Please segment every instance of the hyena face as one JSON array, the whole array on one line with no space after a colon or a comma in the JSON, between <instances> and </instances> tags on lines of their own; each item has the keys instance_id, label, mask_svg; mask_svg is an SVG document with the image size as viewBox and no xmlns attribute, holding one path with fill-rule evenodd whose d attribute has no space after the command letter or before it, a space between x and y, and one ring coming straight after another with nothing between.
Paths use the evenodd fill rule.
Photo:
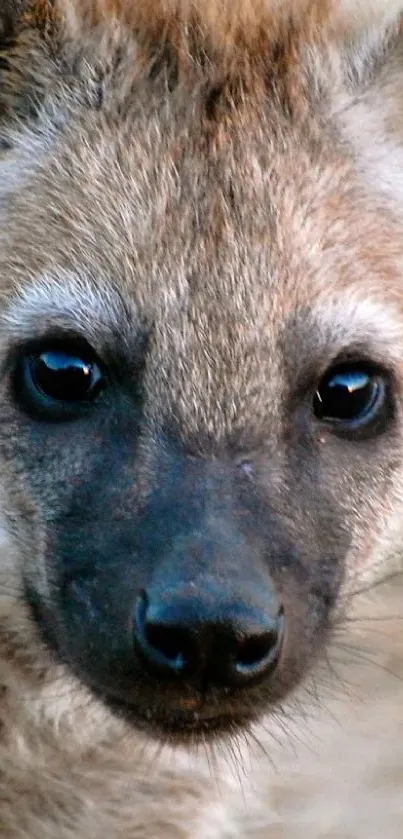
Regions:
<instances>
[{"instance_id":1,"label":"hyena face","mask_svg":"<svg viewBox=\"0 0 403 839\"><path fill-rule=\"evenodd\" d=\"M159 6L152 25L142 20L142 4L125 20L78 18L72 0L61 0L55 10L43 4L18 21L4 47L0 93L2 137L0 198L1 358L1 473L4 526L10 546L1 579L6 593L0 640L6 651L8 639L48 667L52 658L118 714L158 735L202 737L250 723L282 698L299 682L326 642L342 592L362 582L399 547L395 524L402 484L402 363L401 264L402 218L398 192L382 154L385 131L393 167L401 160L396 114L401 94L396 73L401 54L398 23L375 34L346 33L312 3L302 23L292 15L264 20L257 39L240 38L191 19L159 26ZM19 594L10 599L10 579Z\"/></svg>"}]
</instances>

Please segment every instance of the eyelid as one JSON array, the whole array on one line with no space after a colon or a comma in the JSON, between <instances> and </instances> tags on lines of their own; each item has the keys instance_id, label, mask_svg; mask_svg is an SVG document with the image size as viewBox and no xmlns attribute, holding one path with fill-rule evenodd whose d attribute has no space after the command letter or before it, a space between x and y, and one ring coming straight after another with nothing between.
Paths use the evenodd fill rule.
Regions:
<instances>
[{"instance_id":1,"label":"eyelid","mask_svg":"<svg viewBox=\"0 0 403 839\"><path fill-rule=\"evenodd\" d=\"M96 362L104 376L111 380L115 378L122 369L114 356L112 364L95 349L89 343L83 336L68 331L52 330L41 336L36 336L27 341L17 343L12 346L0 369L0 377L11 377L22 358L48 351L62 351L68 355L77 357L92 363Z\"/></svg>"},{"instance_id":2,"label":"eyelid","mask_svg":"<svg viewBox=\"0 0 403 839\"><path fill-rule=\"evenodd\" d=\"M85 351L90 351L94 354L98 355L98 353L81 334L70 330L63 330L56 328L35 335L30 338L13 342L10 346L7 355L6 363L23 355L45 350L50 347L64 348L69 344Z\"/></svg>"},{"instance_id":3,"label":"eyelid","mask_svg":"<svg viewBox=\"0 0 403 839\"><path fill-rule=\"evenodd\" d=\"M144 366L150 334L142 324L138 330L134 330L131 339L130 346L126 339L120 335L103 332L100 327L97 343L89 341L85 334L70 328L63 328L56 326L38 333L27 339L16 341L10 346L5 359L0 366L0 376L8 376L21 355L51 347L59 347L65 349L69 344L73 353L89 353L95 358L104 371L108 371L109 378L117 383L121 383L126 378L130 380L139 378Z\"/></svg>"}]
</instances>

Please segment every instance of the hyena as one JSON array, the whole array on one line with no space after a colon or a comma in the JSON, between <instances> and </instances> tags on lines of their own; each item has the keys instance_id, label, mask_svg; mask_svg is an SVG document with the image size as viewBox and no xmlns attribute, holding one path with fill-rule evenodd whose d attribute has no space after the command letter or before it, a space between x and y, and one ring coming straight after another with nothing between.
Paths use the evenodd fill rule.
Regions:
<instances>
[{"instance_id":1,"label":"hyena","mask_svg":"<svg viewBox=\"0 0 403 839\"><path fill-rule=\"evenodd\" d=\"M2 0L0 7L1 558L0 565L0 784L0 835L6 839L114 839L226 836L226 829L207 783L185 764L187 751L257 735L324 653L349 592L390 571L401 550L403 503L403 307L401 250L403 237L403 2L339 0ZM146 768L150 746L174 758Z\"/></svg>"}]
</instances>

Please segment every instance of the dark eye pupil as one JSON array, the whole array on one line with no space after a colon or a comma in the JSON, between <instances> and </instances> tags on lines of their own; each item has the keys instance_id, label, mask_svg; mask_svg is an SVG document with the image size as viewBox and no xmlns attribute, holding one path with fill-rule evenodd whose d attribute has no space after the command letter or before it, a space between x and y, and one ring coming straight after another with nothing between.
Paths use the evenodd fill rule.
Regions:
<instances>
[{"instance_id":1,"label":"dark eye pupil","mask_svg":"<svg viewBox=\"0 0 403 839\"><path fill-rule=\"evenodd\" d=\"M327 376L322 382L316 393L314 401L314 410L317 417L323 420L345 422L358 421L367 418L377 402L381 387L381 383L378 377L362 369L347 369L345 370L335 371Z\"/></svg>"},{"instance_id":2,"label":"dark eye pupil","mask_svg":"<svg viewBox=\"0 0 403 839\"><path fill-rule=\"evenodd\" d=\"M101 374L96 364L88 362L78 356L70 355L66 352L55 350L50 350L31 357L29 362L33 381L37 389L41 391L46 396L56 400L72 402L92 399L99 390L101 382Z\"/></svg>"}]
</instances>

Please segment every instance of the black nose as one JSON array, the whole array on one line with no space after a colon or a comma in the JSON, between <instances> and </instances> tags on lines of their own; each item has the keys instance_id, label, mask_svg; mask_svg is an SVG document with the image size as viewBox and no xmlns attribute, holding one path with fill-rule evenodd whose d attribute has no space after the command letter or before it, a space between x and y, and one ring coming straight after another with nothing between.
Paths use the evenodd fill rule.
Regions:
<instances>
[{"instance_id":1,"label":"black nose","mask_svg":"<svg viewBox=\"0 0 403 839\"><path fill-rule=\"evenodd\" d=\"M137 599L134 612L133 629L135 647L147 671L164 679L181 679L188 682L196 679L212 685L234 687L248 684L266 677L274 668L278 661L284 633L284 618L282 608L271 599L267 609L244 605L241 601L224 602L222 598L215 600L198 598L193 594L167 592L161 597L141 592Z\"/></svg>"}]
</instances>

